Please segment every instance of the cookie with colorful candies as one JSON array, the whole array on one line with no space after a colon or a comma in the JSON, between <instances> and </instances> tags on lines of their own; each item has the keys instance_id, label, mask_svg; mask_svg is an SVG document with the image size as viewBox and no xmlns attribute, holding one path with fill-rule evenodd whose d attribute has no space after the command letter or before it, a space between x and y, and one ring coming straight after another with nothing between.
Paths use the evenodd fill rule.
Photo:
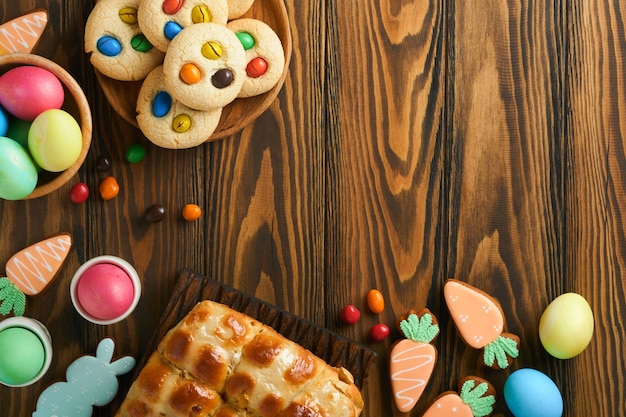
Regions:
<instances>
[{"instance_id":1,"label":"cookie with colorful candies","mask_svg":"<svg viewBox=\"0 0 626 417\"><path fill-rule=\"evenodd\" d=\"M208 111L196 110L184 105L173 97L164 83L162 66L158 66L145 79L140 89L137 102L137 123L143 133L152 143L163 148L176 149L188 148L197 146L205 142L218 125L222 111L221 107Z\"/></svg>"},{"instance_id":2,"label":"cookie with colorful candies","mask_svg":"<svg viewBox=\"0 0 626 417\"><path fill-rule=\"evenodd\" d=\"M162 51L166 52L171 40L185 27L198 23L213 23L225 25L228 19L228 5L227 0L142 0L139 6L137 17L139 26L146 37L154 46Z\"/></svg>"},{"instance_id":3,"label":"cookie with colorful candies","mask_svg":"<svg viewBox=\"0 0 626 417\"><path fill-rule=\"evenodd\" d=\"M250 18L235 19L228 23L227 27L235 32L246 52L246 77L238 97L249 97L262 94L270 90L277 84L283 73L285 62L284 52L280 38L269 25L262 21Z\"/></svg>"},{"instance_id":4,"label":"cookie with colorful candies","mask_svg":"<svg viewBox=\"0 0 626 417\"><path fill-rule=\"evenodd\" d=\"M212 23L198 23L185 28L172 40L166 54L163 65L164 82L168 90L174 98L183 104L193 109L202 110L214 110L225 106L233 101L238 95L245 80L246 57L244 48L234 32L223 25Z\"/></svg>"},{"instance_id":5,"label":"cookie with colorful candies","mask_svg":"<svg viewBox=\"0 0 626 417\"><path fill-rule=\"evenodd\" d=\"M151 70L162 62L165 53L153 47L141 31L137 21L137 10L141 0L100 0L96 4L89 15L85 27L84 49L86 53L90 54L90 61L95 68L103 74L112 79L123 81L134 81L144 79Z\"/></svg>"}]
</instances>

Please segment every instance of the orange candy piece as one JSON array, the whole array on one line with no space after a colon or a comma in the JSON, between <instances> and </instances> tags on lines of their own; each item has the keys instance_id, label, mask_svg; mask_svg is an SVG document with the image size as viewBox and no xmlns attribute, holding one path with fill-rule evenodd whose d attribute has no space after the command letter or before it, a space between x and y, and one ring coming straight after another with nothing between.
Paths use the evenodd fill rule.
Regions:
<instances>
[{"instance_id":1,"label":"orange candy piece","mask_svg":"<svg viewBox=\"0 0 626 417\"><path fill-rule=\"evenodd\" d=\"M182 211L182 215L185 220L190 221L194 221L201 217L202 211L201 209L198 205L194 204L188 204L186 205L185 205Z\"/></svg>"},{"instance_id":2,"label":"orange candy piece","mask_svg":"<svg viewBox=\"0 0 626 417\"><path fill-rule=\"evenodd\" d=\"M182 66L179 73L181 80L187 84L191 85L195 84L199 82L201 78L201 72L198 66L192 63L187 63Z\"/></svg>"},{"instance_id":3,"label":"orange candy piece","mask_svg":"<svg viewBox=\"0 0 626 417\"><path fill-rule=\"evenodd\" d=\"M370 309L373 313L377 314L381 313L384 309L384 298L382 294L379 290L373 289L368 292L367 297L367 303Z\"/></svg>"},{"instance_id":4,"label":"orange candy piece","mask_svg":"<svg viewBox=\"0 0 626 417\"><path fill-rule=\"evenodd\" d=\"M101 196L104 200L108 200L112 199L118 195L119 191L119 185L114 177L106 177L100 184L99 188L99 192Z\"/></svg>"}]
</instances>

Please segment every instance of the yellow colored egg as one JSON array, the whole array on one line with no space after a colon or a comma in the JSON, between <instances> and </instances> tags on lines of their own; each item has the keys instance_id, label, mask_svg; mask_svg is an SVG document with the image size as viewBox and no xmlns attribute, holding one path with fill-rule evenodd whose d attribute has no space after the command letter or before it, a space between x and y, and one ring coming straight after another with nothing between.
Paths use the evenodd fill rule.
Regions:
<instances>
[{"instance_id":1,"label":"yellow colored egg","mask_svg":"<svg viewBox=\"0 0 626 417\"><path fill-rule=\"evenodd\" d=\"M543 346L549 354L559 359L568 359L576 356L582 352L589 344L593 335L594 325L593 313L589 304L584 297L576 293L565 293L553 300L547 307L541 317L539 325L539 336Z\"/></svg>"},{"instance_id":2,"label":"yellow colored egg","mask_svg":"<svg viewBox=\"0 0 626 417\"><path fill-rule=\"evenodd\" d=\"M59 172L65 170L75 163L80 155L82 147L82 133L78 122L68 113L63 110L57 109L51 109L43 112L36 117L30 127L28 135L28 146L31 154L37 165L45 170L53 172Z\"/></svg>"}]
</instances>

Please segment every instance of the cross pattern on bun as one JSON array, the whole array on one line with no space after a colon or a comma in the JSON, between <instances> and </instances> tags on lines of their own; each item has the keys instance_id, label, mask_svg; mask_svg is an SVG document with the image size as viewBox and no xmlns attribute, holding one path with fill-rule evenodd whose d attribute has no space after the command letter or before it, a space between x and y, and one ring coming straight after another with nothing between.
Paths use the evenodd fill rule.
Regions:
<instances>
[{"instance_id":1,"label":"cross pattern on bun","mask_svg":"<svg viewBox=\"0 0 626 417\"><path fill-rule=\"evenodd\" d=\"M269 417L358 417L363 407L363 401L350 373L346 369L332 367L309 351L253 318L219 303L207 300L199 303L173 328L163 338L132 385L116 417L167 416L229 417L242 416Z\"/></svg>"}]
</instances>

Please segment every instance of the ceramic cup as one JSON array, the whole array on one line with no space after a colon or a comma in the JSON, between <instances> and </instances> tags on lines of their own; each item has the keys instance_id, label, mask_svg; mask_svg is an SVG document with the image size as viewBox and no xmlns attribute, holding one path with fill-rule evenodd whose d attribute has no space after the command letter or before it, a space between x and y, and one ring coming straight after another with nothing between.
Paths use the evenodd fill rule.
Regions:
<instances>
[{"instance_id":1,"label":"ceramic cup","mask_svg":"<svg viewBox=\"0 0 626 417\"><path fill-rule=\"evenodd\" d=\"M134 267L125 260L115 256L103 255L91 259L80 266L73 276L70 286L70 297L75 308L82 317L95 324L104 325L114 324L126 318L134 310L138 303L141 295L141 281Z\"/></svg>"},{"instance_id":2,"label":"ceramic cup","mask_svg":"<svg viewBox=\"0 0 626 417\"><path fill-rule=\"evenodd\" d=\"M21 387L30 385L41 379L48 370L52 361L53 351L50 333L42 323L34 319L20 316L7 318L0 322L0 377L0 384L11 387Z\"/></svg>"}]
</instances>

